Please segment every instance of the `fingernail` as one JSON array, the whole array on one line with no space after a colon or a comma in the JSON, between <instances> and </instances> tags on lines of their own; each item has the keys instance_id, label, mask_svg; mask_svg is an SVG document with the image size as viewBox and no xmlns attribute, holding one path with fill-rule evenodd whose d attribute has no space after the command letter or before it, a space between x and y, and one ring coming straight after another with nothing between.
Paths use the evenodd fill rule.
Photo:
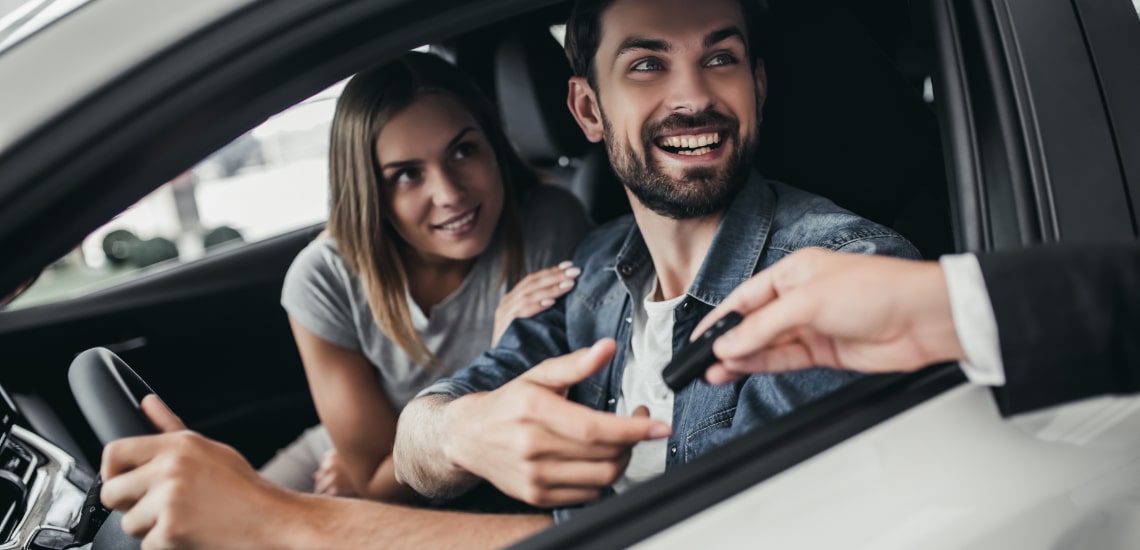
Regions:
<instances>
[{"instance_id":1,"label":"fingernail","mask_svg":"<svg viewBox=\"0 0 1140 550\"><path fill-rule=\"evenodd\" d=\"M574 281L564 281L559 284L559 288L562 289L566 289L570 288L574 285Z\"/></svg>"},{"instance_id":2,"label":"fingernail","mask_svg":"<svg viewBox=\"0 0 1140 550\"><path fill-rule=\"evenodd\" d=\"M540 301L540 305L547 307L552 306L555 302L555 300L547 298Z\"/></svg>"},{"instance_id":3,"label":"fingernail","mask_svg":"<svg viewBox=\"0 0 1140 550\"><path fill-rule=\"evenodd\" d=\"M661 438L668 437L673 432L669 426L661 424L657 424L652 427L650 431L650 437L655 438Z\"/></svg>"},{"instance_id":4,"label":"fingernail","mask_svg":"<svg viewBox=\"0 0 1140 550\"><path fill-rule=\"evenodd\" d=\"M564 261L557 265L561 269L566 269L574 265L572 261Z\"/></svg>"},{"instance_id":5,"label":"fingernail","mask_svg":"<svg viewBox=\"0 0 1140 550\"><path fill-rule=\"evenodd\" d=\"M564 271L564 274L569 277L576 277L581 273L581 269L577 267L572 267Z\"/></svg>"}]
</instances>

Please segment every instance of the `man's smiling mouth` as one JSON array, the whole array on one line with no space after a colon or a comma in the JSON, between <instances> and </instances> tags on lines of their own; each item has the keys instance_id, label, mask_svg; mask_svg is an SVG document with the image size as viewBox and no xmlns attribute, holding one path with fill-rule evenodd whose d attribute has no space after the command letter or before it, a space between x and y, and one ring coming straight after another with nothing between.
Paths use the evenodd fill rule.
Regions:
<instances>
[{"instance_id":1,"label":"man's smiling mouth","mask_svg":"<svg viewBox=\"0 0 1140 550\"><path fill-rule=\"evenodd\" d=\"M720 147L723 140L720 132L705 132L701 133L680 135L658 138L655 143L660 148L670 153L687 156L696 156L706 154Z\"/></svg>"}]
</instances>

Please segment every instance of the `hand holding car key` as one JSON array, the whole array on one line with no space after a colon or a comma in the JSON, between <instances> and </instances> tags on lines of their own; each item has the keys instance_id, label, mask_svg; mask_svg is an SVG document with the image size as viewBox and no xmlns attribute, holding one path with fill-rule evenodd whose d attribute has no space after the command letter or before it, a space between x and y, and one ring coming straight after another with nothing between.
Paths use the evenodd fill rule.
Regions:
<instances>
[{"instance_id":1,"label":"hand holding car key","mask_svg":"<svg viewBox=\"0 0 1140 550\"><path fill-rule=\"evenodd\" d=\"M707 369L717 361L713 351L713 344L717 338L730 330L741 322L743 317L739 312L730 311L699 337L680 351L663 371L662 376L667 386L674 392L679 391L695 379L702 376Z\"/></svg>"}]
</instances>

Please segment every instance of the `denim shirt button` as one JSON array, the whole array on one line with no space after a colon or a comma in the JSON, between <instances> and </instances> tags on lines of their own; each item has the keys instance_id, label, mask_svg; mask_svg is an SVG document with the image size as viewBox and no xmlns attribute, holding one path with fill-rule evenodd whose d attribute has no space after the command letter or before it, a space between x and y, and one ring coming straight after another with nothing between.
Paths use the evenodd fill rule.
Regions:
<instances>
[{"instance_id":1,"label":"denim shirt button","mask_svg":"<svg viewBox=\"0 0 1140 550\"><path fill-rule=\"evenodd\" d=\"M690 307L691 303L689 300L684 300L686 301L682 302L681 307L683 311L687 311Z\"/></svg>"},{"instance_id":2,"label":"denim shirt button","mask_svg":"<svg viewBox=\"0 0 1140 550\"><path fill-rule=\"evenodd\" d=\"M621 275L625 276L629 276L632 272L632 268L629 264L624 264L619 266L618 270Z\"/></svg>"},{"instance_id":3,"label":"denim shirt button","mask_svg":"<svg viewBox=\"0 0 1140 550\"><path fill-rule=\"evenodd\" d=\"M616 404L616 398L615 398L612 397L607 400L607 405L608 405L612 406Z\"/></svg>"},{"instance_id":4,"label":"denim shirt button","mask_svg":"<svg viewBox=\"0 0 1140 550\"><path fill-rule=\"evenodd\" d=\"M674 444L670 446L670 455L676 455L677 451L677 447L676 444Z\"/></svg>"}]
</instances>

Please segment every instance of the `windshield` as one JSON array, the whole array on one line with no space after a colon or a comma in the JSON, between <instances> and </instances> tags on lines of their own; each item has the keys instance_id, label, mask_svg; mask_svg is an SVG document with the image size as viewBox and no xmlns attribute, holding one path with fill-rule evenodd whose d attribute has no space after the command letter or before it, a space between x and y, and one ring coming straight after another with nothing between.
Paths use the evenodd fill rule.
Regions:
<instances>
[{"instance_id":1,"label":"windshield","mask_svg":"<svg viewBox=\"0 0 1140 550\"><path fill-rule=\"evenodd\" d=\"M0 53L66 15L91 0L0 0Z\"/></svg>"}]
</instances>

